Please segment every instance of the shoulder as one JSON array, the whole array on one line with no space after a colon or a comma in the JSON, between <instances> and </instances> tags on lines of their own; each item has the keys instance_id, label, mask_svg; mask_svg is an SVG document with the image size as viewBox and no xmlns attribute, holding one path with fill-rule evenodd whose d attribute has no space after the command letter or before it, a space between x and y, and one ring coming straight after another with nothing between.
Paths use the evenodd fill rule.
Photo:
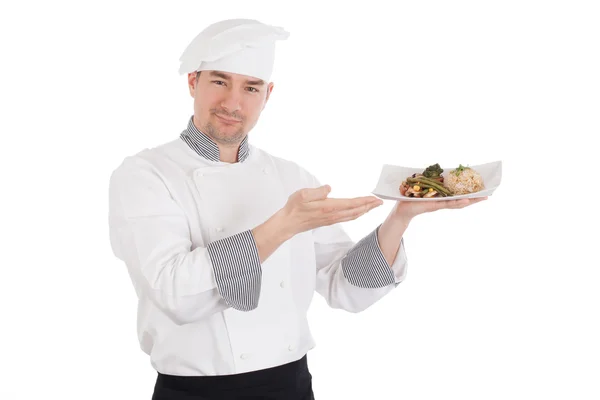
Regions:
<instances>
[{"instance_id":1,"label":"shoulder","mask_svg":"<svg viewBox=\"0 0 600 400\"><path fill-rule=\"evenodd\" d=\"M172 159L177 157L177 152L181 152L180 140L178 139L152 147L143 149L137 152L125 156L120 163L115 166L112 171L110 177L111 182L115 182L119 181L124 183L132 178L145 176L146 177L153 176L158 179L162 175L160 171L164 170L164 166L168 164Z\"/></svg>"}]
</instances>

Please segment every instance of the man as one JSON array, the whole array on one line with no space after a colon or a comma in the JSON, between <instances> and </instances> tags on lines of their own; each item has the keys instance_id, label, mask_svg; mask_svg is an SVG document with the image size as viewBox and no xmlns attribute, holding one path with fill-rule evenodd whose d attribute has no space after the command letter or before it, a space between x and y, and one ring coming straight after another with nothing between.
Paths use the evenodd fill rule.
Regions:
<instances>
[{"instance_id":1,"label":"man","mask_svg":"<svg viewBox=\"0 0 600 400\"><path fill-rule=\"evenodd\" d=\"M142 350L149 354L157 375L153 399L314 399L306 355L315 345L305 317L315 291L324 297L331 307L359 313L393 290L404 278L407 263L402 236L414 216L442 208L460 208L478 201L398 202L384 222L354 244L338 223L353 220L383 203L374 196L345 199L329 198L330 186L320 184L315 176L295 163L273 156L249 143L249 135L272 93L271 75L276 41L287 39L287 31L252 20L223 20L206 28L188 45L181 58L180 74L187 73L189 91L194 100L194 112L179 137L163 145L127 157L110 176L110 238L115 255L126 264L139 299L138 334Z\"/></svg>"}]
</instances>

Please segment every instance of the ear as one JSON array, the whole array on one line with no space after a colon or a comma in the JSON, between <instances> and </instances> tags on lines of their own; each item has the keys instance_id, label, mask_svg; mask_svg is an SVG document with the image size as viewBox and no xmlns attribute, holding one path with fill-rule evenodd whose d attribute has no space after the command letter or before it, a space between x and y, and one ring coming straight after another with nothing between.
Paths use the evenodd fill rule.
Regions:
<instances>
[{"instance_id":1,"label":"ear","mask_svg":"<svg viewBox=\"0 0 600 400\"><path fill-rule=\"evenodd\" d=\"M266 94L265 102L263 106L263 110L270 97L272 91L274 87L274 83L272 82L268 84Z\"/></svg>"},{"instance_id":2,"label":"ear","mask_svg":"<svg viewBox=\"0 0 600 400\"><path fill-rule=\"evenodd\" d=\"M197 82L197 78L196 80L197 73L195 72L191 72L193 73L188 73L188 87L191 97L195 97L195 93Z\"/></svg>"}]
</instances>

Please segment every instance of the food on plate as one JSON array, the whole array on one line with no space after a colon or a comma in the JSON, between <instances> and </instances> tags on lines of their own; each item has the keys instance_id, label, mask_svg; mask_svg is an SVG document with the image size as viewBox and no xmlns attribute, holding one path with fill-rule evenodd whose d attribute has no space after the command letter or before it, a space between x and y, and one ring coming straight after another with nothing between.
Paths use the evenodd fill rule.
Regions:
<instances>
[{"instance_id":1,"label":"food on plate","mask_svg":"<svg viewBox=\"0 0 600 400\"><path fill-rule=\"evenodd\" d=\"M449 172L446 177L444 184L452 193L456 195L474 193L482 190L485 188L483 180L480 174L472 168L459 165L459 167Z\"/></svg>"},{"instance_id":2,"label":"food on plate","mask_svg":"<svg viewBox=\"0 0 600 400\"><path fill-rule=\"evenodd\" d=\"M424 198L443 197L449 197L455 195L473 193L484 189L483 181L478 172L469 167L465 167L460 164L458 168L451 170L445 177L443 174L444 170L437 163L427 167L422 173L415 173L403 180L399 188L400 192L403 196Z\"/></svg>"},{"instance_id":3,"label":"food on plate","mask_svg":"<svg viewBox=\"0 0 600 400\"><path fill-rule=\"evenodd\" d=\"M444 186L443 170L437 163L426 168L423 172L414 174L404 180L400 186L400 191L403 196L412 197L432 198L433 197L445 197L453 195L450 190Z\"/></svg>"}]
</instances>

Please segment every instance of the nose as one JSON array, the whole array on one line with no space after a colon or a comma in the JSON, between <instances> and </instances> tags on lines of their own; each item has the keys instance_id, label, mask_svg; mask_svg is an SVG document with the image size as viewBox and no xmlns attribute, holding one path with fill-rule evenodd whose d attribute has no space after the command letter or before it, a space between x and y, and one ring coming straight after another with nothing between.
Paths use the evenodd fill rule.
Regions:
<instances>
[{"instance_id":1,"label":"nose","mask_svg":"<svg viewBox=\"0 0 600 400\"><path fill-rule=\"evenodd\" d=\"M241 96L233 90L231 90L226 93L221 102L221 107L231 114L241 109Z\"/></svg>"}]
</instances>

